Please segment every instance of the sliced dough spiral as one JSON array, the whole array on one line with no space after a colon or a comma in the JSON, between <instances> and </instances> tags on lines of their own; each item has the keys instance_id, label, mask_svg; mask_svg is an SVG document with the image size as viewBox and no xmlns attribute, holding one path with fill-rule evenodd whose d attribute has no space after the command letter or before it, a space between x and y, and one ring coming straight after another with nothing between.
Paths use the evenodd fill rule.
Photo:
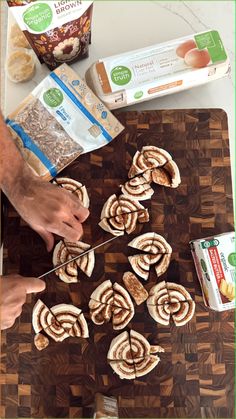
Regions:
<instances>
[{"instance_id":1,"label":"sliced dough spiral","mask_svg":"<svg viewBox=\"0 0 236 419\"><path fill-rule=\"evenodd\" d=\"M121 360L125 359L132 360L131 348L130 345L129 334L126 330L114 338L111 343L110 346L107 356L108 361L109 360Z\"/></svg>"},{"instance_id":2,"label":"sliced dough spiral","mask_svg":"<svg viewBox=\"0 0 236 419\"><path fill-rule=\"evenodd\" d=\"M181 302L177 309L172 309L172 314L173 320L176 326L182 326L189 322L192 318L195 312L195 302L192 300L188 300L190 301Z\"/></svg>"},{"instance_id":3,"label":"sliced dough spiral","mask_svg":"<svg viewBox=\"0 0 236 419\"><path fill-rule=\"evenodd\" d=\"M168 187L173 188L177 188L181 182L181 180L179 170L177 164L172 160L171 160L162 167L151 169L147 171L143 174L143 177L147 180L145 181L150 183L153 182L159 185Z\"/></svg>"},{"instance_id":4,"label":"sliced dough spiral","mask_svg":"<svg viewBox=\"0 0 236 419\"><path fill-rule=\"evenodd\" d=\"M166 254L164 253L170 254L172 253L172 249L171 247L165 239L164 237L154 232L150 232L143 234L134 238L128 245L129 246L139 250L145 251L145 252L153 254Z\"/></svg>"},{"instance_id":5,"label":"sliced dough spiral","mask_svg":"<svg viewBox=\"0 0 236 419\"><path fill-rule=\"evenodd\" d=\"M85 208L89 208L90 201L86 187L79 182L73 179L65 177L60 177L62 178L57 178L52 182L55 184L63 188L77 196L80 201Z\"/></svg>"},{"instance_id":6,"label":"sliced dough spiral","mask_svg":"<svg viewBox=\"0 0 236 419\"><path fill-rule=\"evenodd\" d=\"M151 253L153 253L152 249L152 245L154 237L155 232L148 232L135 237L132 241L128 243L128 246L132 247L132 248L140 250L144 252Z\"/></svg>"},{"instance_id":7,"label":"sliced dough spiral","mask_svg":"<svg viewBox=\"0 0 236 419\"><path fill-rule=\"evenodd\" d=\"M59 304L54 306L49 309L41 300L38 300L33 309L32 320L33 328L36 333L35 344L38 349L43 345L48 346L48 341L44 338L46 337L38 332L44 332L58 343L62 341L70 336L87 338L89 334L87 323L82 313L81 309L70 304Z\"/></svg>"},{"instance_id":8,"label":"sliced dough spiral","mask_svg":"<svg viewBox=\"0 0 236 419\"><path fill-rule=\"evenodd\" d=\"M128 176L129 178L133 178L137 175L143 174L147 170L162 166L172 159L171 155L165 150L154 146L144 146L141 150L136 152L133 158L132 164L129 171Z\"/></svg>"},{"instance_id":9,"label":"sliced dough spiral","mask_svg":"<svg viewBox=\"0 0 236 419\"><path fill-rule=\"evenodd\" d=\"M50 326L55 319L51 312L45 304L39 299L36 303L33 309L32 318L32 323L34 330L36 334Z\"/></svg>"},{"instance_id":10,"label":"sliced dough spiral","mask_svg":"<svg viewBox=\"0 0 236 419\"><path fill-rule=\"evenodd\" d=\"M114 330L119 330L124 328L130 321L134 315L134 307L131 299L127 291L122 286L117 283L112 284L109 279L98 286L93 292L90 297L89 306L90 310L90 314L92 321L96 324L103 324L112 320Z\"/></svg>"},{"instance_id":11,"label":"sliced dough spiral","mask_svg":"<svg viewBox=\"0 0 236 419\"><path fill-rule=\"evenodd\" d=\"M82 256L75 261L69 263L63 267L58 269L56 273L62 281L69 283L78 282L78 267L89 277L91 276L94 268L95 262L95 258L94 251L90 251L86 255ZM63 263L68 261L84 252L90 248L90 245L87 244L80 241L75 242L61 241L54 247L53 258L53 264L55 267Z\"/></svg>"},{"instance_id":12,"label":"sliced dough spiral","mask_svg":"<svg viewBox=\"0 0 236 419\"><path fill-rule=\"evenodd\" d=\"M110 196L104 205L101 214L101 221L99 222L99 226L108 232L114 235L121 235L125 232L128 234L132 233L136 228L138 222L144 223L149 221L149 215L148 210L143 207L140 202L123 194L118 197L115 195Z\"/></svg>"},{"instance_id":13,"label":"sliced dough spiral","mask_svg":"<svg viewBox=\"0 0 236 419\"><path fill-rule=\"evenodd\" d=\"M180 326L184 325L191 320L194 314L195 310L195 302L193 301L191 296L188 292L183 286L179 284L162 281L151 288L147 302L147 307L150 314L153 319L157 322L164 325L169 325L171 316L176 326Z\"/></svg>"},{"instance_id":14,"label":"sliced dough spiral","mask_svg":"<svg viewBox=\"0 0 236 419\"><path fill-rule=\"evenodd\" d=\"M138 176L128 181L123 185L121 185L121 190L123 194L135 200L141 201L146 200L151 198L154 193L154 191L146 180L143 176Z\"/></svg>"},{"instance_id":15,"label":"sliced dough spiral","mask_svg":"<svg viewBox=\"0 0 236 419\"><path fill-rule=\"evenodd\" d=\"M166 284L167 286L168 292L170 299L171 303L172 302L174 297L176 299L173 301L181 301L192 300L192 298L190 294L186 289L185 287L180 284L175 283L171 282L167 282Z\"/></svg>"},{"instance_id":16,"label":"sliced dough spiral","mask_svg":"<svg viewBox=\"0 0 236 419\"><path fill-rule=\"evenodd\" d=\"M101 213L101 217L100 215L101 220L104 218L113 218L122 214L122 212L117 196L114 194L110 196L104 204Z\"/></svg>"},{"instance_id":17,"label":"sliced dough spiral","mask_svg":"<svg viewBox=\"0 0 236 419\"><path fill-rule=\"evenodd\" d=\"M164 352L163 348L157 345L155 346L151 346L145 337L139 333L131 329L129 333L126 331L114 338L111 343L107 356L108 361L115 372L123 379L131 379L145 375L155 368L155 366L159 363L160 359L155 353L160 352Z\"/></svg>"},{"instance_id":18,"label":"sliced dough spiral","mask_svg":"<svg viewBox=\"0 0 236 419\"><path fill-rule=\"evenodd\" d=\"M140 255L129 256L128 259L132 268L136 274L145 280L147 280L149 275L150 265L150 255L142 254L138 254Z\"/></svg>"},{"instance_id":19,"label":"sliced dough spiral","mask_svg":"<svg viewBox=\"0 0 236 419\"><path fill-rule=\"evenodd\" d=\"M151 288L149 292L149 296L147 300L147 305L150 306L150 305L154 306L168 304L170 300L169 301L169 296L166 283L167 282L163 281L155 285Z\"/></svg>"},{"instance_id":20,"label":"sliced dough spiral","mask_svg":"<svg viewBox=\"0 0 236 419\"><path fill-rule=\"evenodd\" d=\"M103 281L93 292L90 297L90 300L94 300L98 302L103 303L110 305L113 305L114 295L114 293L112 283L110 280L105 280L107 281Z\"/></svg>"}]
</instances>

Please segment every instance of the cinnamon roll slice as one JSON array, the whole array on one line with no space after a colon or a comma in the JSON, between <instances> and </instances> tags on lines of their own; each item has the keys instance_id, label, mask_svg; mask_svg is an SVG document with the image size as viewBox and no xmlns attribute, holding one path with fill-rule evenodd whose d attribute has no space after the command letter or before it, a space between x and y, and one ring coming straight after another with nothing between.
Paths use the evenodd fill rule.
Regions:
<instances>
[{"instance_id":1,"label":"cinnamon roll slice","mask_svg":"<svg viewBox=\"0 0 236 419\"><path fill-rule=\"evenodd\" d=\"M163 236L154 232L149 232L138 236L133 239L128 245L129 246L136 249L149 253L154 254L166 254L164 253L170 254L172 253L172 249L171 247Z\"/></svg>"},{"instance_id":2,"label":"cinnamon roll slice","mask_svg":"<svg viewBox=\"0 0 236 419\"><path fill-rule=\"evenodd\" d=\"M139 305L143 303L148 297L148 293L146 290L137 278L132 272L125 272L122 279L127 289L135 301L137 305Z\"/></svg>"},{"instance_id":3,"label":"cinnamon roll slice","mask_svg":"<svg viewBox=\"0 0 236 419\"><path fill-rule=\"evenodd\" d=\"M107 281L103 281L93 292L90 297L90 300L94 300L98 302L103 303L110 305L113 305L114 297L114 293L112 283L110 280L105 280Z\"/></svg>"},{"instance_id":4,"label":"cinnamon roll slice","mask_svg":"<svg viewBox=\"0 0 236 419\"><path fill-rule=\"evenodd\" d=\"M116 360L114 361L108 361L110 365L114 372L118 375L120 379L126 379L131 380L136 378L134 365L132 361L128 362L127 360L122 360L120 361Z\"/></svg>"},{"instance_id":5,"label":"cinnamon roll slice","mask_svg":"<svg viewBox=\"0 0 236 419\"><path fill-rule=\"evenodd\" d=\"M78 267L82 271L89 277L91 276L94 268L95 262L95 255L93 250L75 261L69 263L63 267L59 268L56 273L62 281L69 283L78 282ZM55 267L63 263L68 261L77 256L81 254L90 248L90 245L87 244L80 241L74 242L70 242L63 240L65 241L61 241L55 246L53 254L53 264Z\"/></svg>"},{"instance_id":6,"label":"cinnamon roll slice","mask_svg":"<svg viewBox=\"0 0 236 419\"><path fill-rule=\"evenodd\" d=\"M161 148L154 146L149 145L147 146L143 146L141 152L143 155L145 159L149 163L149 167L147 168L153 168L165 165L168 162L172 160L172 156L165 150Z\"/></svg>"},{"instance_id":7,"label":"cinnamon roll slice","mask_svg":"<svg viewBox=\"0 0 236 419\"><path fill-rule=\"evenodd\" d=\"M131 299L128 293L122 286L117 283L112 284L108 279L98 286L91 295L89 303L90 314L92 321L96 324L103 324L112 320L114 330L119 330L124 328L130 321L134 315L134 307Z\"/></svg>"},{"instance_id":8,"label":"cinnamon roll slice","mask_svg":"<svg viewBox=\"0 0 236 419\"><path fill-rule=\"evenodd\" d=\"M181 182L180 173L177 164L172 160L171 160L163 166L149 170L143 174L143 177L147 180L145 181L150 183L153 182L159 185L172 188L177 188Z\"/></svg>"},{"instance_id":9,"label":"cinnamon roll slice","mask_svg":"<svg viewBox=\"0 0 236 419\"><path fill-rule=\"evenodd\" d=\"M156 352L164 352L164 349L158 345L150 345L146 338L142 335L134 330L130 330L130 334L126 331L114 338L111 343L107 356L108 361L110 365L120 378L132 379L146 375L155 368L155 366L159 363L160 359Z\"/></svg>"},{"instance_id":10,"label":"cinnamon roll slice","mask_svg":"<svg viewBox=\"0 0 236 419\"><path fill-rule=\"evenodd\" d=\"M90 204L89 198L86 187L79 182L73 179L65 177L59 177L61 178L57 178L52 182L55 184L63 188L77 196L80 201L85 208L89 208L89 204Z\"/></svg>"},{"instance_id":11,"label":"cinnamon roll slice","mask_svg":"<svg viewBox=\"0 0 236 419\"><path fill-rule=\"evenodd\" d=\"M33 328L36 334L43 330L47 328L52 324L55 319L52 313L46 305L39 299L34 306L32 314L32 322Z\"/></svg>"},{"instance_id":12,"label":"cinnamon roll slice","mask_svg":"<svg viewBox=\"0 0 236 419\"><path fill-rule=\"evenodd\" d=\"M150 315L156 322L167 326L170 322L171 316L176 326L180 326L184 325L189 322L192 318L194 314L195 310L195 303L187 290L183 286L179 284L162 281L151 288L147 302L147 307Z\"/></svg>"},{"instance_id":13,"label":"cinnamon roll slice","mask_svg":"<svg viewBox=\"0 0 236 419\"><path fill-rule=\"evenodd\" d=\"M139 254L137 255L129 256L128 259L132 268L136 274L145 280L148 280L150 268L150 266L157 261L162 256L160 255ZM155 256L155 260L153 260L152 256Z\"/></svg>"},{"instance_id":14,"label":"cinnamon roll slice","mask_svg":"<svg viewBox=\"0 0 236 419\"><path fill-rule=\"evenodd\" d=\"M124 185L120 185L121 187L122 194L126 195L132 199L140 201L146 200L151 198L154 193L154 191L146 180L143 176L139 176L127 181Z\"/></svg>"}]
</instances>

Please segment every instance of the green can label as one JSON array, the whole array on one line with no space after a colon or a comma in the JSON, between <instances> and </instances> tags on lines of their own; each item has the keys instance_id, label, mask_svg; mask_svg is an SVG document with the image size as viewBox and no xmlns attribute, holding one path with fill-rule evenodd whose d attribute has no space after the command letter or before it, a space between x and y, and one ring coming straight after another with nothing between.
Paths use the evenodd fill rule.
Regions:
<instances>
[{"instance_id":1,"label":"green can label","mask_svg":"<svg viewBox=\"0 0 236 419\"><path fill-rule=\"evenodd\" d=\"M55 88L52 88L48 90L43 94L43 99L46 104L50 107L54 108L60 105L63 101L63 95L61 91L59 89Z\"/></svg>"},{"instance_id":2,"label":"green can label","mask_svg":"<svg viewBox=\"0 0 236 419\"><path fill-rule=\"evenodd\" d=\"M53 17L53 13L51 8L48 4L42 3L38 3L40 4L35 4L30 7L25 11L23 15L23 19L25 23L28 27L29 28L35 32L42 32L44 31L51 25Z\"/></svg>"}]
</instances>

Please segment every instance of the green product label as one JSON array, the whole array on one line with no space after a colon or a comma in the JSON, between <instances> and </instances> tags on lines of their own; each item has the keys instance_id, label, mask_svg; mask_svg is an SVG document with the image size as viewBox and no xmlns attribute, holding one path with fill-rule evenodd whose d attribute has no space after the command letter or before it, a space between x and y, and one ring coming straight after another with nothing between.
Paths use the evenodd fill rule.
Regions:
<instances>
[{"instance_id":1,"label":"green product label","mask_svg":"<svg viewBox=\"0 0 236 419\"><path fill-rule=\"evenodd\" d=\"M215 63L220 61L224 61L227 59L227 55L220 37L218 32L216 31L210 31L205 33L194 36L197 46L199 50L206 49L207 49L210 55L212 63Z\"/></svg>"},{"instance_id":2,"label":"green product label","mask_svg":"<svg viewBox=\"0 0 236 419\"><path fill-rule=\"evenodd\" d=\"M135 99L140 99L143 95L143 91L139 91L135 93L134 96Z\"/></svg>"},{"instance_id":3,"label":"green product label","mask_svg":"<svg viewBox=\"0 0 236 419\"><path fill-rule=\"evenodd\" d=\"M63 95L61 91L59 89L55 88L52 88L48 90L43 94L43 99L48 106L54 108L60 105L63 101Z\"/></svg>"},{"instance_id":4,"label":"green product label","mask_svg":"<svg viewBox=\"0 0 236 419\"><path fill-rule=\"evenodd\" d=\"M214 247L219 245L219 241L216 239L212 239L214 240L205 240L205 241L201 243L202 248L205 249L210 247Z\"/></svg>"},{"instance_id":5,"label":"green product label","mask_svg":"<svg viewBox=\"0 0 236 419\"><path fill-rule=\"evenodd\" d=\"M205 261L202 259L200 259L200 263L203 271L206 272L207 272L207 267Z\"/></svg>"},{"instance_id":6,"label":"green product label","mask_svg":"<svg viewBox=\"0 0 236 419\"><path fill-rule=\"evenodd\" d=\"M229 253L228 260L229 264L235 267L236 265L236 253L234 252L230 254Z\"/></svg>"},{"instance_id":7,"label":"green product label","mask_svg":"<svg viewBox=\"0 0 236 419\"><path fill-rule=\"evenodd\" d=\"M32 30L36 32L42 32L48 28L52 22L53 17L53 13L51 8L48 4L40 3L38 4L33 5L26 10L23 15L23 19L26 25Z\"/></svg>"},{"instance_id":8,"label":"green product label","mask_svg":"<svg viewBox=\"0 0 236 419\"><path fill-rule=\"evenodd\" d=\"M111 79L113 83L117 85L122 86L129 83L132 77L132 73L131 73L130 69L124 66L118 66L114 68L113 68L111 72Z\"/></svg>"}]
</instances>

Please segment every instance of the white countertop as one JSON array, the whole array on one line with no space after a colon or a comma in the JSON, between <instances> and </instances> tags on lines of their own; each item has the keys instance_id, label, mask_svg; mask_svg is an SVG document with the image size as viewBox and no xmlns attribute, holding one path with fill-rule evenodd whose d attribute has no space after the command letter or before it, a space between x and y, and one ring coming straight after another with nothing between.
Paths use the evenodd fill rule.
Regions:
<instances>
[{"instance_id":1,"label":"white countertop","mask_svg":"<svg viewBox=\"0 0 236 419\"><path fill-rule=\"evenodd\" d=\"M230 76L189 90L156 99L123 109L130 110L200 108L222 108L227 112L228 118L232 168L234 172L235 164L234 135L235 130L234 121L234 64L235 60L234 53L234 1L126 1L104 1L96 0L94 4L92 32L92 41L89 58L72 65L72 67L83 76L87 68L97 59L154 44L170 40L205 30L214 29L218 30L220 34L231 61L232 71ZM16 84L6 79L5 92L5 115L12 111L17 105L42 79L49 71L45 65L38 64L36 74L32 80L26 83ZM9 25L12 19L9 15Z\"/></svg>"}]
</instances>

